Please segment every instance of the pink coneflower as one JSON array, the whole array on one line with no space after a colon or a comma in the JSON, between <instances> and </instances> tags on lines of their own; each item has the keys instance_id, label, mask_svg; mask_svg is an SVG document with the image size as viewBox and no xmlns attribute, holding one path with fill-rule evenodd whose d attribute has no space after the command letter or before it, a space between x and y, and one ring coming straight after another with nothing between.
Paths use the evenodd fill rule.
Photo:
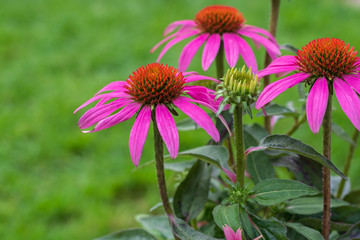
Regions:
<instances>
[{"instance_id":1,"label":"pink coneflower","mask_svg":"<svg viewBox=\"0 0 360 240\"><path fill-rule=\"evenodd\" d=\"M172 67L156 63L152 63L141 67L132 73L126 81L119 81L110 83L102 89L93 97L80 106L75 112L93 102L99 100L96 106L87 111L79 120L78 125L81 129L85 129L97 124L93 130L83 132L93 132L105 129L127 120L136 114L136 119L131 131L129 139L129 145L130 153L133 163L137 166L139 162L148 131L153 112L160 133L172 158L176 158L179 147L179 138L177 128L171 113L175 113L174 107L178 108L186 114L209 134L215 141L219 141L219 133L211 119L205 111L193 103L197 103L206 107L216 113L216 103L214 103L214 98L213 91L201 86L188 86L186 83L201 80L212 80L218 82L218 80L208 77L199 75L195 73L182 73ZM223 121L225 120L220 116Z\"/></svg>"},{"instance_id":2,"label":"pink coneflower","mask_svg":"<svg viewBox=\"0 0 360 240\"><path fill-rule=\"evenodd\" d=\"M235 234L234 230L227 225L225 224L223 227L224 232L226 240L242 240L242 231L239 227L239 230L238 228ZM263 237L261 235L256 238L252 240L257 240Z\"/></svg>"},{"instance_id":3,"label":"pink coneflower","mask_svg":"<svg viewBox=\"0 0 360 240\"><path fill-rule=\"evenodd\" d=\"M179 58L179 71L185 71L189 65L192 59L200 47L205 43L202 58L202 68L206 71L215 59L222 44L225 51L225 56L230 68L234 67L238 60L240 54L245 63L253 72L257 72L257 64L254 53L248 43L242 37L248 37L253 40L256 46L263 45L270 56L274 59L281 54L277 43L272 35L265 30L254 26L244 24L245 20L242 15L237 9L228 6L214 5L205 8L196 14L195 20L185 20L173 22L165 29L164 34L165 38L154 47L151 52L155 51L159 46L168 41L158 57L157 61L158 63L165 53L175 44L187 38L195 36L195 39L185 46ZM180 28L174 33L170 34L178 27Z\"/></svg>"},{"instance_id":4,"label":"pink coneflower","mask_svg":"<svg viewBox=\"0 0 360 240\"><path fill-rule=\"evenodd\" d=\"M321 126L327 106L329 91L332 95L334 89L337 98L343 110L355 127L360 131L360 100L357 93L360 93L360 58L356 56L357 52L347 44L338 39L332 38L323 38L312 41L297 52L297 56L284 56L280 57L271 63L266 69L259 71L258 76L259 78L270 74L286 72L297 71L297 73L272 83L265 88L259 97L256 104L257 110L265 106L265 105L287 89L292 87L303 81L310 86L310 91L307 99L306 108L307 117L310 128L314 133L318 132Z\"/></svg>"}]
</instances>

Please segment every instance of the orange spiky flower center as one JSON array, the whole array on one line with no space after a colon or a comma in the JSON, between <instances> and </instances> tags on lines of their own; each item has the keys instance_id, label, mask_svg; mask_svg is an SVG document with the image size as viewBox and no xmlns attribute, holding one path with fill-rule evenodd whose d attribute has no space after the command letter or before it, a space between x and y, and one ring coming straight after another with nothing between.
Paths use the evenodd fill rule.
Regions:
<instances>
[{"instance_id":1,"label":"orange spiky flower center","mask_svg":"<svg viewBox=\"0 0 360 240\"><path fill-rule=\"evenodd\" d=\"M357 50L356 52L352 46L351 49L349 44L345 44L343 40L332 38L323 38L317 39L309 43L296 53L297 62L300 71L310 73L314 76L319 77L326 77L329 81L335 77L340 77L345 74L350 74L355 73L355 70L358 65L359 57L357 57Z\"/></svg>"},{"instance_id":2,"label":"orange spiky flower center","mask_svg":"<svg viewBox=\"0 0 360 240\"><path fill-rule=\"evenodd\" d=\"M185 81L183 76L176 68L161 64L157 63L152 63L139 68L130 75L127 81L128 85L126 87L126 93L130 95L136 101L146 105L166 104L171 102L174 99L181 95L184 87Z\"/></svg>"},{"instance_id":3,"label":"orange spiky flower center","mask_svg":"<svg viewBox=\"0 0 360 240\"><path fill-rule=\"evenodd\" d=\"M242 14L238 12L238 10L232 7L219 5L215 5L206 7L200 11L196 14L195 21L198 25L204 32L213 33L217 33L234 32L238 30L241 26L244 21Z\"/></svg>"}]
</instances>

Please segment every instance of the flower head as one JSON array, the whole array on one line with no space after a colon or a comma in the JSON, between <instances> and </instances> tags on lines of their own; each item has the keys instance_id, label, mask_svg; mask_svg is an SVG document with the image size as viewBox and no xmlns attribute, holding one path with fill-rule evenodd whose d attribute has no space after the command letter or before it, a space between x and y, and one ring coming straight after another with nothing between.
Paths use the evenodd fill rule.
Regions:
<instances>
[{"instance_id":1,"label":"flower head","mask_svg":"<svg viewBox=\"0 0 360 240\"><path fill-rule=\"evenodd\" d=\"M202 66L205 71L208 69L216 57L221 45L224 47L226 60L231 68L235 66L240 54L246 65L252 68L254 72L257 72L257 63L253 52L249 44L243 39L243 35L253 40L256 46L263 45L269 54L274 59L280 55L279 47L274 38L270 33L263 29L253 26L244 24L245 20L240 12L233 7L217 5L213 5L205 8L197 13L194 20L184 20L173 22L165 29L164 34L165 38L151 49L151 53L164 43L168 42L161 52L157 60L158 63L165 53L174 45L183 40L192 37L196 37L192 41L185 46L179 58L179 70L184 71L187 69L194 56L200 47L205 43L202 58Z\"/></svg>"},{"instance_id":2,"label":"flower head","mask_svg":"<svg viewBox=\"0 0 360 240\"><path fill-rule=\"evenodd\" d=\"M214 102L214 91L201 86L188 86L186 83L201 80L212 80L218 82L218 80L208 77L199 75L195 73L182 73L172 67L157 63L153 63L141 67L132 73L126 81L119 81L110 83L102 89L93 97L80 106L75 112L95 101L99 101L96 105L85 113L80 119L78 124L81 129L85 129L97 124L93 130L83 132L93 132L105 129L127 120L136 114L136 119L131 131L129 139L129 145L130 153L133 163L137 166L139 162L150 124L152 112L156 118L157 127L163 139L172 158L176 158L179 146L179 139L176 125L171 113L177 114L173 107L178 108L186 114L209 134L215 141L219 141L219 134L214 124L205 111L193 103L202 105L210 109L211 111L216 112L218 103ZM226 122L220 115L220 119L226 124Z\"/></svg>"},{"instance_id":3,"label":"flower head","mask_svg":"<svg viewBox=\"0 0 360 240\"><path fill-rule=\"evenodd\" d=\"M238 228L235 234L234 230L232 228L225 224L223 227L224 232L226 240L242 240L242 232L241 228ZM253 240L257 240L263 238L263 236L261 235L257 237Z\"/></svg>"},{"instance_id":4,"label":"flower head","mask_svg":"<svg viewBox=\"0 0 360 240\"><path fill-rule=\"evenodd\" d=\"M337 98L343 110L355 127L360 131L360 100L357 94L360 94L360 58L356 56L357 52L350 45L345 43L339 39L331 38L317 39L309 43L297 52L297 56L284 56L280 57L271 63L266 69L262 70L257 74L259 78L269 74L297 71L294 75L289 76L268 85L263 91L259 97L256 104L256 108L259 109L263 107L277 96L287 89L292 87L304 81L311 86L306 105L306 112L309 125L311 130L315 133L319 132L327 106L329 91L331 95L334 89Z\"/></svg>"}]
</instances>

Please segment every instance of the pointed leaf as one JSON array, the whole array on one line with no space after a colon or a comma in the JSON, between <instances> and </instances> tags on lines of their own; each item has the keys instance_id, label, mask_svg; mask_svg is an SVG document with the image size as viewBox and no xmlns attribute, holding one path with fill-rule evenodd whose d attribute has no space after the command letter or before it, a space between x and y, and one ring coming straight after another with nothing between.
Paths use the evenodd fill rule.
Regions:
<instances>
[{"instance_id":1,"label":"pointed leaf","mask_svg":"<svg viewBox=\"0 0 360 240\"><path fill-rule=\"evenodd\" d=\"M331 129L331 131L339 137L352 145L356 146L355 145L355 143L350 136L346 133L344 129L338 125L336 123L332 122Z\"/></svg>"},{"instance_id":2,"label":"pointed leaf","mask_svg":"<svg viewBox=\"0 0 360 240\"><path fill-rule=\"evenodd\" d=\"M313 229L305 226L299 223L293 223L287 222L289 223L285 223L286 226L295 230L295 231L299 233L307 239L310 240L320 240L324 239L320 232Z\"/></svg>"},{"instance_id":3,"label":"pointed leaf","mask_svg":"<svg viewBox=\"0 0 360 240\"><path fill-rule=\"evenodd\" d=\"M252 200L253 200L262 205L274 205L290 199L308 195L315 195L319 193L319 191L302 183L298 181L282 179L269 179L261 182L256 185L252 190L256 193L252 196Z\"/></svg>"},{"instance_id":4,"label":"pointed leaf","mask_svg":"<svg viewBox=\"0 0 360 240\"><path fill-rule=\"evenodd\" d=\"M287 151L295 153L306 157L318 162L324 166L328 167L342 177L347 180L347 177L338 169L335 166L330 160L326 158L315 150L315 149L310 146L305 144L298 140L290 137L286 135L271 135L262 139L258 147L262 148L257 148L253 151L257 151L267 149L271 149Z\"/></svg>"},{"instance_id":5,"label":"pointed leaf","mask_svg":"<svg viewBox=\"0 0 360 240\"><path fill-rule=\"evenodd\" d=\"M281 115L284 116L295 117L299 116L299 113L297 113L286 107L278 105L279 104L272 104L265 107L265 111L268 117L269 116ZM259 111L256 115L256 117L264 116L266 115L262 112L264 111Z\"/></svg>"},{"instance_id":6,"label":"pointed leaf","mask_svg":"<svg viewBox=\"0 0 360 240\"><path fill-rule=\"evenodd\" d=\"M174 171L175 172L181 172L181 173L191 168L195 162L196 161L180 161L182 162L169 163L165 163L164 166L165 169Z\"/></svg>"},{"instance_id":7,"label":"pointed leaf","mask_svg":"<svg viewBox=\"0 0 360 240\"><path fill-rule=\"evenodd\" d=\"M157 237L168 240L173 239L173 236L167 216L162 215L160 216L140 215L136 215L136 219L143 227L143 228Z\"/></svg>"},{"instance_id":8,"label":"pointed leaf","mask_svg":"<svg viewBox=\"0 0 360 240\"><path fill-rule=\"evenodd\" d=\"M304 215L313 214L319 213L323 211L323 199L320 197L305 197L303 198L299 198L291 200L290 200L287 204L286 210L291 213L296 214L300 214ZM334 208L349 205L347 202L337 199L331 199L331 208Z\"/></svg>"},{"instance_id":9,"label":"pointed leaf","mask_svg":"<svg viewBox=\"0 0 360 240\"><path fill-rule=\"evenodd\" d=\"M123 230L118 232L112 233L108 235L95 239L96 240L156 240L156 238L152 235L146 231L142 229L130 229L126 230Z\"/></svg>"},{"instance_id":10,"label":"pointed leaf","mask_svg":"<svg viewBox=\"0 0 360 240\"><path fill-rule=\"evenodd\" d=\"M286 233L287 230L285 226L277 219L273 217L270 218L265 220L259 218L254 215L250 215L252 220L259 229L261 233L266 240L287 240Z\"/></svg>"},{"instance_id":11,"label":"pointed leaf","mask_svg":"<svg viewBox=\"0 0 360 240\"><path fill-rule=\"evenodd\" d=\"M188 222L194 219L202 210L208 198L208 195L212 170L212 166L202 161L198 160L192 167L189 172L185 179L181 183L177 189L175 193L173 203L174 211L177 217L181 218Z\"/></svg>"},{"instance_id":12,"label":"pointed leaf","mask_svg":"<svg viewBox=\"0 0 360 240\"><path fill-rule=\"evenodd\" d=\"M350 193L345 196L344 200L352 204L360 205L360 189L352 191Z\"/></svg>"}]
</instances>

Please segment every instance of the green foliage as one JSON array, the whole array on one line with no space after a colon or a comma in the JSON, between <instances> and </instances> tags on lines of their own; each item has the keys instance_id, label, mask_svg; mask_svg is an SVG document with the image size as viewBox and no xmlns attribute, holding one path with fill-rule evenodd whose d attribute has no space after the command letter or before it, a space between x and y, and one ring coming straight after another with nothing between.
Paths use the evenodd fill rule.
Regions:
<instances>
[{"instance_id":1,"label":"green foliage","mask_svg":"<svg viewBox=\"0 0 360 240\"><path fill-rule=\"evenodd\" d=\"M128 229L130 230L125 230L110 234L106 236L100 238L94 239L97 240L156 240L156 238L155 237L144 230L142 229Z\"/></svg>"}]
</instances>

